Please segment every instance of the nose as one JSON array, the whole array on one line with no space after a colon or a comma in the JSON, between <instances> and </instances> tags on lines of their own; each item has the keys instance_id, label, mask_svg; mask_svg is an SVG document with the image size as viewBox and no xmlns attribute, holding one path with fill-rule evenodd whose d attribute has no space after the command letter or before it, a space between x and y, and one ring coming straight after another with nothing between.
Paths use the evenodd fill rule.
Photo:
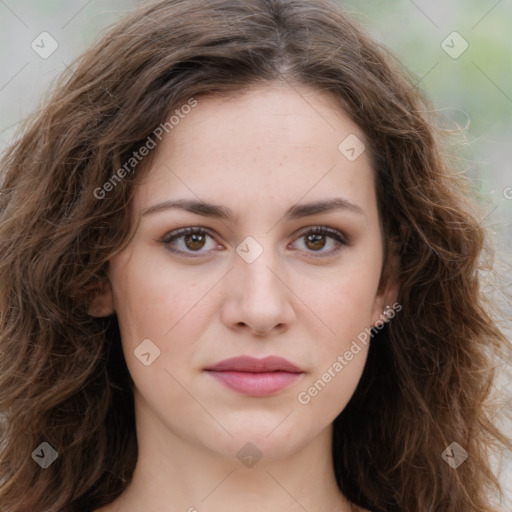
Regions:
<instances>
[{"instance_id":1,"label":"nose","mask_svg":"<svg viewBox=\"0 0 512 512\"><path fill-rule=\"evenodd\" d=\"M261 254L253 261L249 262L236 255L233 269L225 278L225 299L221 309L221 318L224 324L232 330L242 332L246 331L255 336L261 337L283 332L289 328L295 318L295 314L291 301L294 295L287 282L284 265L280 264L270 248L265 248Z\"/></svg>"}]
</instances>

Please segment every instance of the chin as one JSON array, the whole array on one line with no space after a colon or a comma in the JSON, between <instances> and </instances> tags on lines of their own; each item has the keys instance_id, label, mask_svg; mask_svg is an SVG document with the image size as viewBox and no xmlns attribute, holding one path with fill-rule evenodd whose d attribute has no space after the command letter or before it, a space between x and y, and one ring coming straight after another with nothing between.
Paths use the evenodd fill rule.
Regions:
<instances>
[{"instance_id":1,"label":"chin","mask_svg":"<svg viewBox=\"0 0 512 512\"><path fill-rule=\"evenodd\" d=\"M234 460L241 460L246 456L261 458L266 461L282 460L309 443L319 432L312 433L305 430L299 430L300 426L295 422L290 422L286 425L288 421L285 414L277 421L270 422L264 421L254 421L247 417L247 421L231 425L224 424L225 428L229 431L232 437L222 429L222 433L212 438L210 430L208 437L202 439L203 444L216 453Z\"/></svg>"}]
</instances>

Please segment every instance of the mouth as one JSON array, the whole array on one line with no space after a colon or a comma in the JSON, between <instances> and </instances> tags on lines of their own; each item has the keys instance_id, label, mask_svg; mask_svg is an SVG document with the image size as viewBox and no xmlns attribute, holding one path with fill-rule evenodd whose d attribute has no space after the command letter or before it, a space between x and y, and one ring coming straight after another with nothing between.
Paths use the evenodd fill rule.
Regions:
<instances>
[{"instance_id":1,"label":"mouth","mask_svg":"<svg viewBox=\"0 0 512 512\"><path fill-rule=\"evenodd\" d=\"M286 359L275 356L269 356L262 359L258 359L248 356L242 356L224 360L204 370L223 385L232 390L245 395L259 397L276 394L298 380L304 374L303 370Z\"/></svg>"}]
</instances>

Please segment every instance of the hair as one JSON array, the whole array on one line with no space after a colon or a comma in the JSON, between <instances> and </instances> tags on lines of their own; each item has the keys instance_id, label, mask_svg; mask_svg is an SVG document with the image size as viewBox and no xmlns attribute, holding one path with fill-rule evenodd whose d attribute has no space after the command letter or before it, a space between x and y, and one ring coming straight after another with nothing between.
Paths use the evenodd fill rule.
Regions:
<instances>
[{"instance_id":1,"label":"hair","mask_svg":"<svg viewBox=\"0 0 512 512\"><path fill-rule=\"evenodd\" d=\"M385 239L393 242L398 256L399 298L403 310L373 338L360 383L346 407L334 421L332 459L338 487L352 503L376 512L494 512L490 490L502 492L489 458L501 446L512 448L511 442L489 418L495 366L511 347L480 284L487 244L471 184L442 151L441 132L414 81L389 52L367 36L333 0L164 0L144 5L128 14L77 60L72 73L64 75L44 105L5 152L1 164L0 213L0 463L0 501L4 512L44 511L89 511L113 501L130 483L137 458L132 382L123 357L117 317L96 318L87 313L99 282L106 282L109 258L124 247L135 230L130 208L135 190L152 162L149 155L99 198L98 192L174 111L192 99L212 94L240 94L253 85L311 86L339 99L340 109L362 129L373 158L378 205ZM44 470L30 456L43 441L59 452L56 461ZM440 455L454 441L465 449L469 457L455 470Z\"/></svg>"}]
</instances>

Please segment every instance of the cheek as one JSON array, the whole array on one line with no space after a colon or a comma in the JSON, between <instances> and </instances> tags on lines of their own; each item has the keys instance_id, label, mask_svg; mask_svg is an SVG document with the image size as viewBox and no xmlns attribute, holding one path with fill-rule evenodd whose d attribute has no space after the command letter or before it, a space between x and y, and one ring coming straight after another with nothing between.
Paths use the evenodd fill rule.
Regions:
<instances>
[{"instance_id":1,"label":"cheek","mask_svg":"<svg viewBox=\"0 0 512 512\"><path fill-rule=\"evenodd\" d=\"M347 344L346 350L340 350L333 354L324 364L316 375L303 384L296 396L298 407L325 424L330 423L343 411L353 394L361 377L365 365L368 352L368 345L356 342Z\"/></svg>"},{"instance_id":2,"label":"cheek","mask_svg":"<svg viewBox=\"0 0 512 512\"><path fill-rule=\"evenodd\" d=\"M339 348L365 328L371 325L372 315L380 278L381 268L380 247L376 244L372 244L376 246L363 250L351 251L334 270L320 280L315 281L311 279L304 280L300 278L298 282L302 283L298 292L315 315L322 320L326 328L322 337L328 341L327 346L330 350L334 348Z\"/></svg>"},{"instance_id":3,"label":"cheek","mask_svg":"<svg viewBox=\"0 0 512 512\"><path fill-rule=\"evenodd\" d=\"M297 397L298 404L309 407L319 415L337 415L347 404L359 381L365 365L370 341L372 313L379 282L382 261L380 257L381 249L378 243L361 245L361 250L355 250L346 256L343 262L329 278L322 280L322 286L314 288L302 287L304 299L316 316L322 320L322 327L317 334L311 359L315 361L315 370L301 388L301 393Z\"/></svg>"},{"instance_id":4,"label":"cheek","mask_svg":"<svg viewBox=\"0 0 512 512\"><path fill-rule=\"evenodd\" d=\"M132 253L129 259L125 256L121 256L118 260L113 262L112 281L116 283L114 290L114 299L119 323L131 344L143 338L152 337L164 341L172 330L190 321L189 311L193 314L194 306L205 293L209 285L190 273L166 271L165 258L150 256L147 251L139 250Z\"/></svg>"},{"instance_id":5,"label":"cheek","mask_svg":"<svg viewBox=\"0 0 512 512\"><path fill-rule=\"evenodd\" d=\"M190 279L173 273L172 277L161 270L162 266L144 257L144 253L135 251L131 256L129 264L121 265L121 258L113 264L112 280L116 283L114 294L117 316L121 332L124 357L137 391L155 414L160 415L177 407L185 414L197 414L190 398L180 385L184 380L181 374L184 368L183 361L190 360L195 347L194 340L198 338L197 332L200 328L194 320L193 307L197 302L202 286L187 283Z\"/></svg>"},{"instance_id":6,"label":"cheek","mask_svg":"<svg viewBox=\"0 0 512 512\"><path fill-rule=\"evenodd\" d=\"M331 283L326 293L322 293L315 297L310 297L310 301L328 329L324 327L316 339L311 355L311 360L315 362L313 371L304 382L296 396L298 407L325 424L335 419L348 403L358 384L365 366L370 340L370 331L372 306L378 279L370 272L348 272Z\"/></svg>"},{"instance_id":7,"label":"cheek","mask_svg":"<svg viewBox=\"0 0 512 512\"><path fill-rule=\"evenodd\" d=\"M167 389L172 395L173 380L165 370L172 372L178 379L184 370L183 361L191 361L202 331L209 320L207 295L218 277L209 272L202 276L193 267L187 272L166 271L165 255L151 255L146 251L140 249L128 254L119 255L112 263L111 279L114 285L114 299L118 321L121 330L123 350L128 368L137 387L143 389L149 382L152 389Z\"/></svg>"}]
</instances>

